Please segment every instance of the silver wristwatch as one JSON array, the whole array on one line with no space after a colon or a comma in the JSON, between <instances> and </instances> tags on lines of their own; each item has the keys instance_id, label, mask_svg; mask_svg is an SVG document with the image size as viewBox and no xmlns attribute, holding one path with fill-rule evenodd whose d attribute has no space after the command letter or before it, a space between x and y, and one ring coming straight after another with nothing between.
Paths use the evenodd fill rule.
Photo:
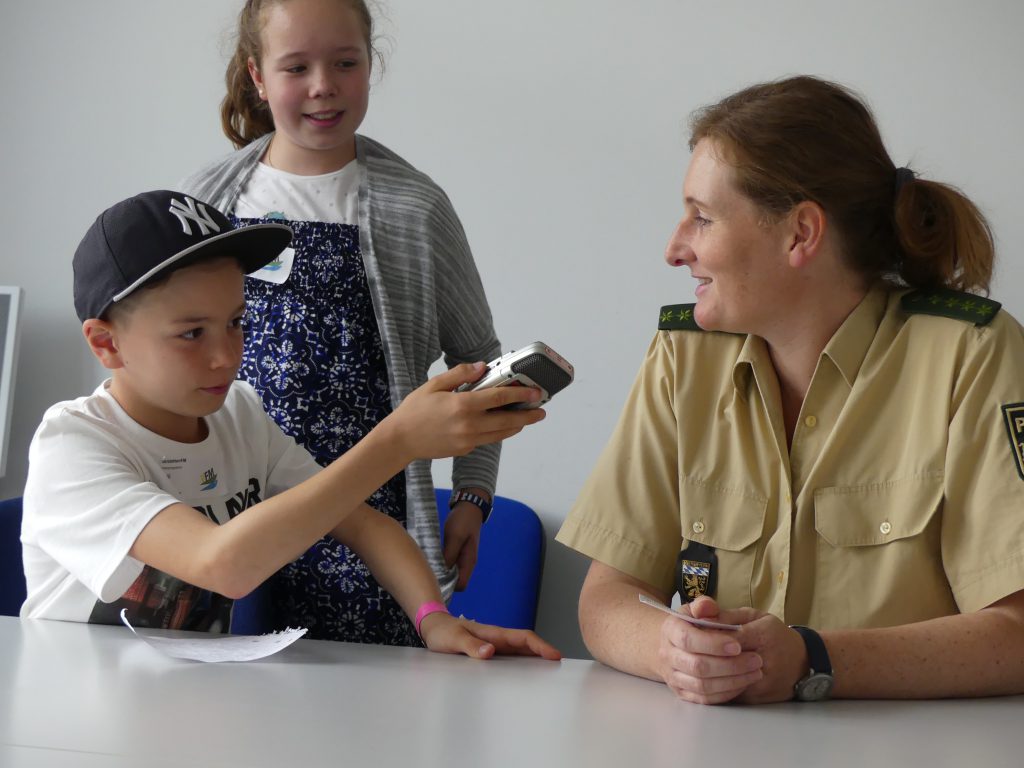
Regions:
<instances>
[{"instance_id":1,"label":"silver wristwatch","mask_svg":"<svg viewBox=\"0 0 1024 768\"><path fill-rule=\"evenodd\" d=\"M806 645L809 663L809 674L797 682L794 688L794 696L795 700L810 702L821 701L830 697L834 684L831 664L825 644L817 632L805 626L791 624L790 628L798 632Z\"/></svg>"}]
</instances>

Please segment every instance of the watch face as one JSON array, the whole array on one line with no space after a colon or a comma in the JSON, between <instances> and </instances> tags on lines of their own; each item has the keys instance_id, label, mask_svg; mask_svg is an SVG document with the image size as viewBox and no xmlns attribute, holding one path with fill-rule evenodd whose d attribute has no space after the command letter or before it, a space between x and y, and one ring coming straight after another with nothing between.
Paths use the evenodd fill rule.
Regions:
<instances>
[{"instance_id":1,"label":"watch face","mask_svg":"<svg viewBox=\"0 0 1024 768\"><path fill-rule=\"evenodd\" d=\"M821 673L815 673L800 681L797 686L797 698L802 701L820 701L828 698L833 686L833 680L832 676Z\"/></svg>"}]
</instances>

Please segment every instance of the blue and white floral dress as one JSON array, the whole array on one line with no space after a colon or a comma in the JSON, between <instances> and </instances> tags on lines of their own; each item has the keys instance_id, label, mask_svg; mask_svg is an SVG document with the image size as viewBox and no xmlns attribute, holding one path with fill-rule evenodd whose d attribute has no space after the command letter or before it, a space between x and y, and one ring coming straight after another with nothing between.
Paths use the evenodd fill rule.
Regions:
<instances>
[{"instance_id":1,"label":"blue and white floral dress","mask_svg":"<svg viewBox=\"0 0 1024 768\"><path fill-rule=\"evenodd\" d=\"M322 176L297 176L260 164L250 178L231 216L236 226L269 221L289 224L295 232L291 247L281 258L245 279L247 327L245 349L239 375L260 393L265 409L278 425L325 466L349 449L391 412L387 368L360 251L357 209L359 169L354 161L340 171ZM420 645L413 626L395 600L375 580L364 563L349 548L327 536L272 578L271 591L276 618L281 626L307 626L311 638L397 645ZM401 472L369 498L370 505L406 525L406 485Z\"/></svg>"}]
</instances>

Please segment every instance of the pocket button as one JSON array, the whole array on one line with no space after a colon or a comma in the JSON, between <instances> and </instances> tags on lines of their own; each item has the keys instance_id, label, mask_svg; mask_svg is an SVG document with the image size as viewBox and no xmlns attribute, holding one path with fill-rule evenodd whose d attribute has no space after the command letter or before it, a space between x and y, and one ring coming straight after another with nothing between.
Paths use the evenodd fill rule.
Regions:
<instances>
[{"instance_id":1,"label":"pocket button","mask_svg":"<svg viewBox=\"0 0 1024 768\"><path fill-rule=\"evenodd\" d=\"M892 527L889 521L885 521L880 524L879 528L880 532L884 535L888 535L891 531Z\"/></svg>"},{"instance_id":2,"label":"pocket button","mask_svg":"<svg viewBox=\"0 0 1024 768\"><path fill-rule=\"evenodd\" d=\"M692 528L693 532L699 534L704 532L705 528L703 521L697 521L692 524Z\"/></svg>"}]
</instances>

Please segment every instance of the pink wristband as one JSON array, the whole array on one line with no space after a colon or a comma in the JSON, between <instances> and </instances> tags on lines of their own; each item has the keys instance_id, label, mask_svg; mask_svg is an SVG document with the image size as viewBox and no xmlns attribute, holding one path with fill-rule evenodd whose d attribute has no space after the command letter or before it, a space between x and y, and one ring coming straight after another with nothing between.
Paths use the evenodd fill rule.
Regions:
<instances>
[{"instance_id":1,"label":"pink wristband","mask_svg":"<svg viewBox=\"0 0 1024 768\"><path fill-rule=\"evenodd\" d=\"M423 619L427 616L434 613L441 612L448 613L447 607L442 603L435 601L429 601L422 604L417 611L415 618L415 628L418 635L422 636L420 629Z\"/></svg>"}]
</instances>

